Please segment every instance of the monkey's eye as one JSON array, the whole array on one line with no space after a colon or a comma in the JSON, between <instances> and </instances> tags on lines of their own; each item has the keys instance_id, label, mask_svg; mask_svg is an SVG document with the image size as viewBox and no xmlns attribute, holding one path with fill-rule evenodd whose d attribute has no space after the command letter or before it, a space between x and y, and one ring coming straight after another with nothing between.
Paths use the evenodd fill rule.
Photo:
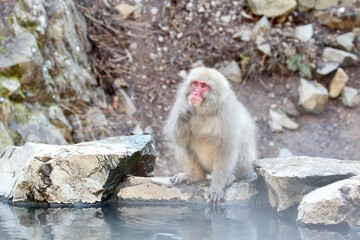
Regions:
<instances>
[{"instance_id":1,"label":"monkey's eye","mask_svg":"<svg viewBox=\"0 0 360 240\"><path fill-rule=\"evenodd\" d=\"M201 86L201 88L206 88L208 86L204 83L202 83Z\"/></svg>"},{"instance_id":2,"label":"monkey's eye","mask_svg":"<svg viewBox=\"0 0 360 240\"><path fill-rule=\"evenodd\" d=\"M199 81L193 81L193 84L192 82L193 86L197 87L199 83L197 82Z\"/></svg>"}]
</instances>

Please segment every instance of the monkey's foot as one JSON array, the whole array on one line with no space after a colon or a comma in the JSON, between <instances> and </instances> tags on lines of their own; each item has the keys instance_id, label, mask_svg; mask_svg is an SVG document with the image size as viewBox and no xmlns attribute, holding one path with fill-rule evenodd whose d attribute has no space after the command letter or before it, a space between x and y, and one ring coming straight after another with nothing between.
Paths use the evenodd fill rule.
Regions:
<instances>
[{"instance_id":1,"label":"monkey's foot","mask_svg":"<svg viewBox=\"0 0 360 240\"><path fill-rule=\"evenodd\" d=\"M215 192L210 192L208 198L209 196L209 203L213 206L218 206L223 202L225 201L225 192L223 191L217 191Z\"/></svg>"},{"instance_id":2,"label":"monkey's foot","mask_svg":"<svg viewBox=\"0 0 360 240\"><path fill-rule=\"evenodd\" d=\"M192 177L188 174L184 173L180 173L176 175L171 178L170 177L170 182L175 185L176 185L183 183L190 184L200 181L198 180L197 180Z\"/></svg>"}]
</instances>

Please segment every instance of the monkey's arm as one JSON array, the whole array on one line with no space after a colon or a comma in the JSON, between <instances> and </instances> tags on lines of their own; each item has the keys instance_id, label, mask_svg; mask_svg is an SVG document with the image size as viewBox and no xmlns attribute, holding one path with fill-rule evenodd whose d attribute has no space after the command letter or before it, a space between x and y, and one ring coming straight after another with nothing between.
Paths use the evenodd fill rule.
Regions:
<instances>
[{"instance_id":1,"label":"monkey's arm","mask_svg":"<svg viewBox=\"0 0 360 240\"><path fill-rule=\"evenodd\" d=\"M186 147L190 143L191 137L190 122L189 124L190 119L194 113L193 109L189 107L190 108L185 108L180 111L176 120L176 122L174 128L174 139L177 144L182 147Z\"/></svg>"},{"instance_id":2,"label":"monkey's arm","mask_svg":"<svg viewBox=\"0 0 360 240\"><path fill-rule=\"evenodd\" d=\"M224 201L225 194L225 190L231 176L232 170L236 165L238 156L238 152L236 147L232 146L230 142L226 144L224 143L219 145L218 152L215 154L212 167L211 183L209 197L210 202L214 205L219 205L220 202Z\"/></svg>"}]
</instances>

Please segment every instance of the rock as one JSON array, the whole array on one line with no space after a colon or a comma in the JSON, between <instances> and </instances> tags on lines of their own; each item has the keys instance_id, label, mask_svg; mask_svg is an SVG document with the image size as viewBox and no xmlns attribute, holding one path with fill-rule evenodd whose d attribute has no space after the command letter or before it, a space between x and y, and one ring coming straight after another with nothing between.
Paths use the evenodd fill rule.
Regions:
<instances>
[{"instance_id":1,"label":"rock","mask_svg":"<svg viewBox=\"0 0 360 240\"><path fill-rule=\"evenodd\" d=\"M144 134L153 134L153 129L151 125L147 125L149 126L146 126L144 130Z\"/></svg>"},{"instance_id":2,"label":"rock","mask_svg":"<svg viewBox=\"0 0 360 240\"><path fill-rule=\"evenodd\" d=\"M357 107L360 103L360 94L359 90L358 90L354 88L348 87L344 87L344 88L341 94L341 100L344 105L348 107Z\"/></svg>"},{"instance_id":3,"label":"rock","mask_svg":"<svg viewBox=\"0 0 360 240\"><path fill-rule=\"evenodd\" d=\"M0 153L0 157L1 155L7 146L11 146L14 145L13 141L8 131L2 122L0 121Z\"/></svg>"},{"instance_id":4,"label":"rock","mask_svg":"<svg viewBox=\"0 0 360 240\"><path fill-rule=\"evenodd\" d=\"M259 50L264 54L270 57L272 56L271 49L270 45L268 44L261 44L257 45L258 50Z\"/></svg>"},{"instance_id":5,"label":"rock","mask_svg":"<svg viewBox=\"0 0 360 240\"><path fill-rule=\"evenodd\" d=\"M353 32L349 32L344 34L343 34L336 37L336 41L339 46L346 51L351 51L353 48L353 43L355 36Z\"/></svg>"},{"instance_id":6,"label":"rock","mask_svg":"<svg viewBox=\"0 0 360 240\"><path fill-rule=\"evenodd\" d=\"M133 17L136 19L140 18L142 15L144 8L143 4L142 4L140 0L140 2L138 1L134 1L137 3L136 8L133 13Z\"/></svg>"},{"instance_id":7,"label":"rock","mask_svg":"<svg viewBox=\"0 0 360 240\"><path fill-rule=\"evenodd\" d=\"M315 13L315 16L320 23L332 29L350 30L356 27L360 27L360 8L348 7L347 8L340 6L341 7L336 7L327 9L323 11L319 11Z\"/></svg>"},{"instance_id":8,"label":"rock","mask_svg":"<svg viewBox=\"0 0 360 240\"><path fill-rule=\"evenodd\" d=\"M356 161L351 161L331 159L300 156L300 157L279 158L267 159L260 159L253 162L253 166L261 181L263 181L267 189L267 195L270 205L279 212L290 211L294 209L301 201L304 195L319 187L322 187L337 181L349 178L360 174L360 162Z\"/></svg>"},{"instance_id":9,"label":"rock","mask_svg":"<svg viewBox=\"0 0 360 240\"><path fill-rule=\"evenodd\" d=\"M289 100L288 98L284 98L283 101L283 105L282 107L284 111L287 115L295 117L295 116L299 116L300 113L299 112L296 106L293 102L294 101Z\"/></svg>"},{"instance_id":10,"label":"rock","mask_svg":"<svg viewBox=\"0 0 360 240\"><path fill-rule=\"evenodd\" d=\"M209 191L210 181L205 183L188 185L184 184L173 186L170 182L168 177L145 178L139 177L128 177L120 186L120 190L117 197L122 201L129 202L133 201L140 202L171 202L202 203L206 203L207 199L207 192ZM255 187L256 179L256 175L254 174L245 180L238 182L234 182L230 187L226 189L225 198L225 204L246 204L256 196L258 192Z\"/></svg>"},{"instance_id":11,"label":"rock","mask_svg":"<svg viewBox=\"0 0 360 240\"><path fill-rule=\"evenodd\" d=\"M293 155L291 151L287 148L281 148L279 151L278 158L282 158L293 157Z\"/></svg>"},{"instance_id":12,"label":"rock","mask_svg":"<svg viewBox=\"0 0 360 240\"><path fill-rule=\"evenodd\" d=\"M285 113L281 111L277 111L270 109L269 112L271 120L271 122L275 123L275 127L277 125L283 127L287 129L294 130L298 129L299 125L288 117Z\"/></svg>"},{"instance_id":13,"label":"rock","mask_svg":"<svg viewBox=\"0 0 360 240\"><path fill-rule=\"evenodd\" d=\"M283 15L290 13L295 9L297 4L295 0L284 0L264 1L266 2L259 0L247 0L248 5L253 13L257 15L263 15L267 17L275 17Z\"/></svg>"},{"instance_id":14,"label":"rock","mask_svg":"<svg viewBox=\"0 0 360 240\"><path fill-rule=\"evenodd\" d=\"M281 126L282 125L274 121L269 121L269 125L272 132L281 132L283 131L283 127Z\"/></svg>"},{"instance_id":15,"label":"rock","mask_svg":"<svg viewBox=\"0 0 360 240\"><path fill-rule=\"evenodd\" d=\"M316 0L315 7L314 5L315 9L320 10L326 9L331 7L339 5L338 4L338 0Z\"/></svg>"},{"instance_id":16,"label":"rock","mask_svg":"<svg viewBox=\"0 0 360 240\"><path fill-rule=\"evenodd\" d=\"M242 81L242 75L241 70L239 66L235 61L231 61L231 62L224 66L219 69L219 71L225 75L228 79L234 82L239 83Z\"/></svg>"},{"instance_id":17,"label":"rock","mask_svg":"<svg viewBox=\"0 0 360 240\"><path fill-rule=\"evenodd\" d=\"M110 135L109 128L109 123L107 119L102 110L97 107L91 107L87 112L85 118L84 117L85 124L83 124L84 129L84 134L88 136L87 139L91 139L102 138L106 137Z\"/></svg>"},{"instance_id":18,"label":"rock","mask_svg":"<svg viewBox=\"0 0 360 240\"><path fill-rule=\"evenodd\" d=\"M124 18L122 19L126 19L132 14L133 14L136 9L136 6L124 3L120 3L122 4L118 4L115 8L121 15Z\"/></svg>"},{"instance_id":19,"label":"rock","mask_svg":"<svg viewBox=\"0 0 360 240\"><path fill-rule=\"evenodd\" d=\"M326 63L322 64L317 68L316 73L321 76L325 76L328 75L333 72L339 67L339 63L331 62Z\"/></svg>"},{"instance_id":20,"label":"rock","mask_svg":"<svg viewBox=\"0 0 360 240\"><path fill-rule=\"evenodd\" d=\"M20 89L20 85L21 86L18 80L14 79L10 79L6 78L0 76L0 94L3 95L10 95ZM1 88L6 89L6 92L2 94Z\"/></svg>"},{"instance_id":21,"label":"rock","mask_svg":"<svg viewBox=\"0 0 360 240\"><path fill-rule=\"evenodd\" d=\"M43 60L39 52L36 39L31 33L27 32L21 32L12 41L5 45L6 51L0 51L0 71L6 70L7 68L22 64L31 63L31 62L35 65L39 65Z\"/></svg>"},{"instance_id":22,"label":"rock","mask_svg":"<svg viewBox=\"0 0 360 240\"><path fill-rule=\"evenodd\" d=\"M155 7L153 7L150 9L150 13L153 15L156 15L158 13L159 9Z\"/></svg>"},{"instance_id":23,"label":"rock","mask_svg":"<svg viewBox=\"0 0 360 240\"><path fill-rule=\"evenodd\" d=\"M232 15L224 15L226 16L221 16L220 18L221 22L225 23L226 24L230 23L231 19L232 19L231 16Z\"/></svg>"},{"instance_id":24,"label":"rock","mask_svg":"<svg viewBox=\"0 0 360 240\"><path fill-rule=\"evenodd\" d=\"M184 70L180 70L182 71L178 72L178 76L181 77L182 80L185 80L187 76L187 72Z\"/></svg>"},{"instance_id":25,"label":"rock","mask_svg":"<svg viewBox=\"0 0 360 240\"><path fill-rule=\"evenodd\" d=\"M67 142L72 142L72 131L73 131L72 127L70 123L65 116L62 110L59 106L55 105L53 106L51 106L48 108L47 115L51 123L52 124L57 128L58 128L62 135L63 135Z\"/></svg>"},{"instance_id":26,"label":"rock","mask_svg":"<svg viewBox=\"0 0 360 240\"><path fill-rule=\"evenodd\" d=\"M316 0L300 0L296 1L298 2L298 8L302 10L302 9L309 10L314 8L315 6L315 4Z\"/></svg>"},{"instance_id":27,"label":"rock","mask_svg":"<svg viewBox=\"0 0 360 240\"><path fill-rule=\"evenodd\" d=\"M339 96L344 88L346 84L349 79L348 75L346 73L342 68L338 68L338 69L335 75L332 79L329 86L329 95L331 98L335 98Z\"/></svg>"},{"instance_id":28,"label":"rock","mask_svg":"<svg viewBox=\"0 0 360 240\"><path fill-rule=\"evenodd\" d=\"M325 239L328 240L343 240L358 239L360 235L355 231L350 231L346 233L340 230L335 226L334 228L331 227L327 230L322 229L324 228L318 227L320 228L315 228L299 227L298 229L300 233L300 239L313 240Z\"/></svg>"},{"instance_id":29,"label":"rock","mask_svg":"<svg viewBox=\"0 0 360 240\"><path fill-rule=\"evenodd\" d=\"M127 116L131 116L136 113L137 110L135 105L131 99L126 93L123 89L119 89L119 94L121 98L122 105Z\"/></svg>"},{"instance_id":30,"label":"rock","mask_svg":"<svg viewBox=\"0 0 360 240\"><path fill-rule=\"evenodd\" d=\"M268 31L271 27L271 26L266 16L263 16L256 24L252 30L252 34L253 36L257 36L260 32L261 33Z\"/></svg>"},{"instance_id":31,"label":"rock","mask_svg":"<svg viewBox=\"0 0 360 240\"><path fill-rule=\"evenodd\" d=\"M271 57L272 53L271 55L271 49L270 45L266 42L265 37L264 39L261 35L257 35L256 38L255 42L258 50L260 51L264 54Z\"/></svg>"},{"instance_id":32,"label":"rock","mask_svg":"<svg viewBox=\"0 0 360 240\"><path fill-rule=\"evenodd\" d=\"M88 204L101 202L116 196L120 183L127 174L131 174L139 176L150 176L153 172L156 155L154 141L150 135L142 136L120 137L109 138L99 141L89 142L66 146L39 144L28 142L22 147L9 147L0 160L0 196L14 204L21 203L66 204Z\"/></svg>"},{"instance_id":33,"label":"rock","mask_svg":"<svg viewBox=\"0 0 360 240\"><path fill-rule=\"evenodd\" d=\"M305 79L301 78L300 80L300 84L298 89L299 95L299 101L298 103L305 111L313 113L320 113L324 111L328 101L328 93L327 89L320 84L314 81L309 81Z\"/></svg>"},{"instance_id":34,"label":"rock","mask_svg":"<svg viewBox=\"0 0 360 240\"><path fill-rule=\"evenodd\" d=\"M133 129L131 133L134 135L143 135L144 133L144 132L139 123L137 124L136 125L134 129Z\"/></svg>"},{"instance_id":35,"label":"rock","mask_svg":"<svg viewBox=\"0 0 360 240\"><path fill-rule=\"evenodd\" d=\"M296 27L295 32L295 37L301 41L303 42L307 42L312 38L313 32L313 28L312 24L306 24L308 25L304 25Z\"/></svg>"},{"instance_id":36,"label":"rock","mask_svg":"<svg viewBox=\"0 0 360 240\"><path fill-rule=\"evenodd\" d=\"M247 42L251 41L252 31L250 30L244 30L246 31L242 32L240 39L245 42Z\"/></svg>"},{"instance_id":37,"label":"rock","mask_svg":"<svg viewBox=\"0 0 360 240\"><path fill-rule=\"evenodd\" d=\"M242 42L247 42L251 41L252 37L252 31L250 29L244 28L239 31L235 32L232 37L236 39L236 38L240 38Z\"/></svg>"},{"instance_id":38,"label":"rock","mask_svg":"<svg viewBox=\"0 0 360 240\"><path fill-rule=\"evenodd\" d=\"M324 62L332 62L339 63L341 66L346 67L357 63L358 61L358 57L354 54L340 50L328 47L325 47L322 54L322 58Z\"/></svg>"},{"instance_id":39,"label":"rock","mask_svg":"<svg viewBox=\"0 0 360 240\"><path fill-rule=\"evenodd\" d=\"M358 0L342 0L340 3L341 6L354 7L356 7L356 5L358 2Z\"/></svg>"},{"instance_id":40,"label":"rock","mask_svg":"<svg viewBox=\"0 0 360 240\"><path fill-rule=\"evenodd\" d=\"M198 61L192 63L191 66L192 68L201 67L205 67L205 65L202 60L198 60Z\"/></svg>"},{"instance_id":41,"label":"rock","mask_svg":"<svg viewBox=\"0 0 360 240\"><path fill-rule=\"evenodd\" d=\"M64 137L61 133L60 130L50 123L49 119L46 117L44 113L38 111L31 114L29 121L21 122L23 121L17 122L13 121L10 125L10 127L13 131L18 133L22 137L22 141L26 141L40 143L57 144L61 145L68 144Z\"/></svg>"},{"instance_id":42,"label":"rock","mask_svg":"<svg viewBox=\"0 0 360 240\"><path fill-rule=\"evenodd\" d=\"M6 26L6 30L2 35L2 50L0 54L0 76L5 76L10 79L16 79L21 85L18 91L22 98L16 102L38 103L42 105L55 105L60 102L70 104L80 111L86 111L86 106L98 102L99 96L103 99L105 95L92 74L90 65L88 61L87 50L90 50L91 46L87 39L86 23L84 18L78 11L74 2L67 0L53 0L48 2L42 1L14 1L12 11L3 11L3 15L0 19L0 26Z\"/></svg>"},{"instance_id":43,"label":"rock","mask_svg":"<svg viewBox=\"0 0 360 240\"><path fill-rule=\"evenodd\" d=\"M304 196L298 208L297 222L301 224L331 225L344 224L344 223L353 228L360 227L360 176L336 182L315 190Z\"/></svg>"}]
</instances>

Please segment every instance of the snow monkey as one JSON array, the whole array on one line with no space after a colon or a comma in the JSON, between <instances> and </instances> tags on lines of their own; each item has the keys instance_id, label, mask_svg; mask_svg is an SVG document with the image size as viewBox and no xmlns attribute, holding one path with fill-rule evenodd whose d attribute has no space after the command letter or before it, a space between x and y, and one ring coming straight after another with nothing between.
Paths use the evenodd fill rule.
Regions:
<instances>
[{"instance_id":1,"label":"snow monkey","mask_svg":"<svg viewBox=\"0 0 360 240\"><path fill-rule=\"evenodd\" d=\"M253 171L251 164L257 157L256 144L256 126L247 110L238 100L228 81L221 73L214 69L203 67L199 67L191 70L184 81L179 87L174 105L165 124L165 133L168 135L175 146L175 157L182 162L184 172L177 174L169 180L174 184L187 183L195 183L206 179L206 173L211 173L211 182L209 196L210 204L217 205L224 201L224 195L226 187L234 181L240 179Z\"/></svg>"}]
</instances>

